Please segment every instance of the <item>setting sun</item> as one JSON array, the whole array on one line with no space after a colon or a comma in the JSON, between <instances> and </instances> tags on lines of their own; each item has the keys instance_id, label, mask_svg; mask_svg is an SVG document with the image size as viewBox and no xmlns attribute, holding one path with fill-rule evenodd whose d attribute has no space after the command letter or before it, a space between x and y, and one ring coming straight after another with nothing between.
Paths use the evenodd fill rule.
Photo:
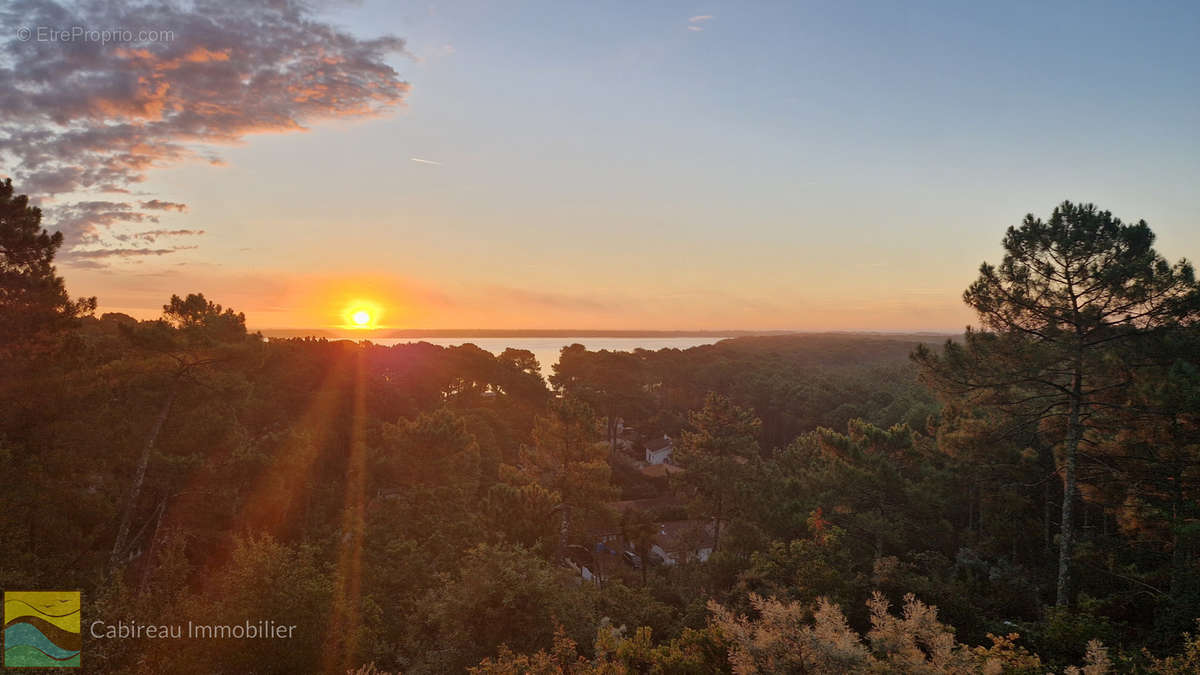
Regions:
<instances>
[{"instance_id":1,"label":"setting sun","mask_svg":"<svg viewBox=\"0 0 1200 675\"><path fill-rule=\"evenodd\" d=\"M342 314L343 320L342 328L353 329L375 329L379 327L379 322L383 314L381 306L374 302L358 299L346 304Z\"/></svg>"}]
</instances>

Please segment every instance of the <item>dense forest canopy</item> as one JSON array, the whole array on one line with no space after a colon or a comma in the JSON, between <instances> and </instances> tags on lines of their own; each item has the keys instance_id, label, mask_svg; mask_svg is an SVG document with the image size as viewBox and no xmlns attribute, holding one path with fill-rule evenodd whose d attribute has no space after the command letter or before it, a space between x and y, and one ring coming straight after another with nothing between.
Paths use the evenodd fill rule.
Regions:
<instances>
[{"instance_id":1,"label":"dense forest canopy","mask_svg":"<svg viewBox=\"0 0 1200 675\"><path fill-rule=\"evenodd\" d=\"M1200 641L1188 636L1200 614L1200 464L1200 306L1190 265L1163 261L1146 223L1126 224L1093 207L1063 203L1046 222L1032 217L1006 235L1004 262L983 267L964 297L982 321L962 338L840 334L742 337L684 350L609 352L568 345L550 370L525 351L304 339L266 339L247 330L245 316L198 293L170 296L156 321L95 312L95 299L72 300L52 263L62 237L42 230L39 212L6 181L0 188L0 444L0 587L82 589L87 621L168 625L272 620L296 626L290 640L99 639L83 631L83 663L98 672L817 672L1017 672L1137 670L1179 674L1200 669Z\"/></svg>"}]
</instances>

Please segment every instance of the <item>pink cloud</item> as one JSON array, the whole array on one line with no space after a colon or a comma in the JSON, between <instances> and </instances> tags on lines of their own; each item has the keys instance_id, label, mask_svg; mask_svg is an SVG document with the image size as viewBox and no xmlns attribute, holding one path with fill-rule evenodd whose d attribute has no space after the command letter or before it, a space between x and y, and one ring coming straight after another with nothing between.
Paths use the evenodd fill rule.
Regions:
<instances>
[{"instance_id":1,"label":"pink cloud","mask_svg":"<svg viewBox=\"0 0 1200 675\"><path fill-rule=\"evenodd\" d=\"M238 143L252 134L295 132L322 120L383 115L402 103L410 87L385 60L391 54L404 53L404 41L392 36L363 40L314 18L308 4L292 0L250 0L234 3L200 2L186 4L157 0L124 3L63 3L46 0L0 5L0 25L77 26L120 26L136 35L142 31L171 32L171 39L140 43L20 41L13 33L0 48L0 161L23 191L40 198L81 191L127 193L153 169L196 159L220 166L212 146ZM154 199L111 209L94 202L46 214L70 235L99 231L117 222L158 221L144 211L185 211L186 205Z\"/></svg>"}]
</instances>

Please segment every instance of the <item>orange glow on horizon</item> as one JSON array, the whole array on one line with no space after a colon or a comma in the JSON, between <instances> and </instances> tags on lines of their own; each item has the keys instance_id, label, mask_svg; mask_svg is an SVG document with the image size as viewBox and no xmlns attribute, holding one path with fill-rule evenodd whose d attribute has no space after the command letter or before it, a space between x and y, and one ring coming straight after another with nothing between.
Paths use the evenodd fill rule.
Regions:
<instances>
[{"instance_id":1,"label":"orange glow on horizon","mask_svg":"<svg viewBox=\"0 0 1200 675\"><path fill-rule=\"evenodd\" d=\"M382 315L382 308L378 303L362 300L354 300L343 311L343 328L359 330L368 330L382 327L379 320Z\"/></svg>"},{"instance_id":2,"label":"orange glow on horizon","mask_svg":"<svg viewBox=\"0 0 1200 675\"><path fill-rule=\"evenodd\" d=\"M360 272L309 274L277 271L239 275L219 274L197 266L195 270L183 266L169 275L170 289L156 288L132 283L110 288L115 276L85 268L69 271L68 286L77 295L100 295L100 313L121 312L142 320L158 319L172 288L204 290L206 297L246 314L248 329L366 339L394 330L456 329L539 330L559 329L670 330L930 331L952 333L976 319L950 282L944 292L933 293L934 285L893 288L889 295L870 288L842 289L813 283L811 287L769 292L755 285L736 287L731 283L722 292L682 294L652 286L637 289L619 285L596 290L554 288L535 293L527 284L510 286ZM352 315L363 310L371 317L366 326L355 322Z\"/></svg>"}]
</instances>

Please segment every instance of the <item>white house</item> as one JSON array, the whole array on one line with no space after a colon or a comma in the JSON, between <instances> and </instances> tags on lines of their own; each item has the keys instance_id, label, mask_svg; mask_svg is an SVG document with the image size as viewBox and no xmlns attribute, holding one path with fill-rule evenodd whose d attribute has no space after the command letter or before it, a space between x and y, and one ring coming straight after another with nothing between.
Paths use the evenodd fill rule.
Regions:
<instances>
[{"instance_id":1,"label":"white house","mask_svg":"<svg viewBox=\"0 0 1200 675\"><path fill-rule=\"evenodd\" d=\"M669 463L673 450L673 442L671 438L665 434L659 439L650 439L644 442L645 452L645 461L647 464L654 465Z\"/></svg>"}]
</instances>

